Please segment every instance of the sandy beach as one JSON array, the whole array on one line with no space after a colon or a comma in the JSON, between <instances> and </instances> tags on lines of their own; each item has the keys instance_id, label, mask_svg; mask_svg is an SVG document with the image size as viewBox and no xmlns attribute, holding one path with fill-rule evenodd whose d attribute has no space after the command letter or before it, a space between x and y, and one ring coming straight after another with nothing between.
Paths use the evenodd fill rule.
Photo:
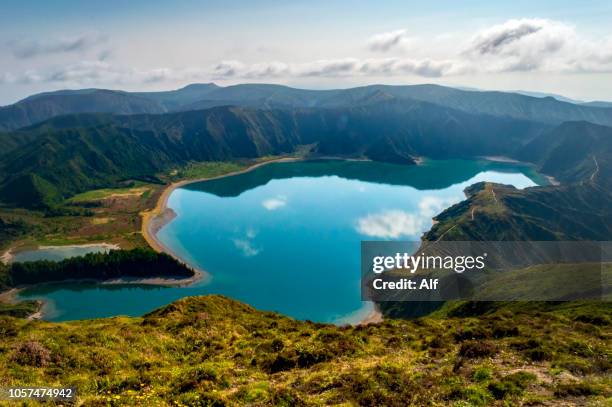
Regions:
<instances>
[{"instance_id":1,"label":"sandy beach","mask_svg":"<svg viewBox=\"0 0 612 407\"><path fill-rule=\"evenodd\" d=\"M527 163L522 162L508 157L502 156L484 156L480 158L482 158L489 161L500 162L508 163L527 164Z\"/></svg>"},{"instance_id":2,"label":"sandy beach","mask_svg":"<svg viewBox=\"0 0 612 407\"><path fill-rule=\"evenodd\" d=\"M19 290L18 288L13 288L6 291L0 292L0 302L3 303L13 303L15 300L16 295L18 294Z\"/></svg>"},{"instance_id":3,"label":"sandy beach","mask_svg":"<svg viewBox=\"0 0 612 407\"><path fill-rule=\"evenodd\" d=\"M377 309L372 310L367 316L356 324L357 325L364 325L375 324L379 323L383 321L383 314Z\"/></svg>"},{"instance_id":4,"label":"sandy beach","mask_svg":"<svg viewBox=\"0 0 612 407\"><path fill-rule=\"evenodd\" d=\"M7 264L12 260L13 256L11 247L0 256L0 262L4 263L2 264Z\"/></svg>"}]
</instances>

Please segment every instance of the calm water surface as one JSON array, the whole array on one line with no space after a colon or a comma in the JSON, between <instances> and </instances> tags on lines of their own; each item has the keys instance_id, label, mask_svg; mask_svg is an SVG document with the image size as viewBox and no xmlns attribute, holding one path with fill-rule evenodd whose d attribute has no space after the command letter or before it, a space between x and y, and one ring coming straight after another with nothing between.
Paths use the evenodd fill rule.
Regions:
<instances>
[{"instance_id":1,"label":"calm water surface","mask_svg":"<svg viewBox=\"0 0 612 407\"><path fill-rule=\"evenodd\" d=\"M189 185L174 191L167 202L178 216L158 233L160 240L187 262L208 272L211 277L190 287L177 288L142 286L107 286L92 284L66 284L34 287L22 293L21 298L40 298L48 300L47 320L67 320L122 315L139 315L185 296L215 293L229 296L264 310L276 311L296 318L339 323L359 320L369 312L372 304L360 302L359 265L361 240L418 240L432 225L431 218L445 208L464 199L463 188L483 180L515 185L518 189L546 182L528 167L515 164L470 160L428 161L419 166L404 166L367 162L343 161L324 161L272 164L242 175Z\"/></svg>"}]
</instances>

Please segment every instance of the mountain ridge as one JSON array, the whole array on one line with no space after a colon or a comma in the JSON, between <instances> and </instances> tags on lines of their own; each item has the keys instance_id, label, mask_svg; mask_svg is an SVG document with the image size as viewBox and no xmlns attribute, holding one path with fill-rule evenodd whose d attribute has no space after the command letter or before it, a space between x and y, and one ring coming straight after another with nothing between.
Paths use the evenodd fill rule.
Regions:
<instances>
[{"instance_id":1,"label":"mountain ridge","mask_svg":"<svg viewBox=\"0 0 612 407\"><path fill-rule=\"evenodd\" d=\"M162 113L191 110L227 105L262 108L352 107L357 101L364 101L384 94L388 98L417 100L436 104L474 114L485 114L555 124L570 120L584 120L605 125L612 125L612 107L599 105L570 103L549 97L534 97L512 92L464 90L432 84L418 85L370 85L345 89L311 90L273 84L241 84L223 87L210 83L188 85L177 90L153 92L129 92L117 90L94 89L64 90L33 95L11 105L0 107L0 131L9 131L34 124L62 114L83 113L113 113L117 114Z\"/></svg>"},{"instance_id":2,"label":"mountain ridge","mask_svg":"<svg viewBox=\"0 0 612 407\"><path fill-rule=\"evenodd\" d=\"M412 156L421 155L437 158L450 158L495 155L520 147L534 138L547 127L538 123L484 115L475 115L425 102L394 99L348 108L255 109L231 106L216 107L205 110L148 115L85 114L61 116L2 137L17 140L0 152L4 158L0 166L0 198L4 203L46 205L88 188L103 187L123 177L150 175L190 161L217 161L292 153L299 145L315 145L317 154L368 158L385 162L413 163Z\"/></svg>"}]
</instances>

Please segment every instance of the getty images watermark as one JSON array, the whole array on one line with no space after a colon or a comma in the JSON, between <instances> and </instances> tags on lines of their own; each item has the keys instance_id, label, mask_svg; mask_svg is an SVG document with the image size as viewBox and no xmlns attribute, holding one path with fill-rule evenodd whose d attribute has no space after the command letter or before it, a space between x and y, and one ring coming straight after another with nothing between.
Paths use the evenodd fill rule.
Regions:
<instances>
[{"instance_id":1,"label":"getty images watermark","mask_svg":"<svg viewBox=\"0 0 612 407\"><path fill-rule=\"evenodd\" d=\"M508 301L517 300L556 301L586 299L601 300L610 290L610 263L612 245L608 242L398 242L363 241L361 247L361 291L363 300L384 301L441 301L458 299L480 301Z\"/></svg>"}]
</instances>

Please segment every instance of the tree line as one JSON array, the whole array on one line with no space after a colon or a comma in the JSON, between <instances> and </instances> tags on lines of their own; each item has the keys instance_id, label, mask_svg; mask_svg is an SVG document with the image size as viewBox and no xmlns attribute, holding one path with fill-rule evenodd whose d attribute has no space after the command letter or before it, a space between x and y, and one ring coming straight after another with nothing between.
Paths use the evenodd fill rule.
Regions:
<instances>
[{"instance_id":1,"label":"tree line","mask_svg":"<svg viewBox=\"0 0 612 407\"><path fill-rule=\"evenodd\" d=\"M146 278L163 276L188 278L194 275L193 270L169 255L164 253L158 253L150 249L137 248L129 250L112 250L106 253L91 253L58 261L43 260L13 263L7 266L0 267L0 290L24 284L33 284L66 280L71 279L88 279L105 280L124 277Z\"/></svg>"}]
</instances>

